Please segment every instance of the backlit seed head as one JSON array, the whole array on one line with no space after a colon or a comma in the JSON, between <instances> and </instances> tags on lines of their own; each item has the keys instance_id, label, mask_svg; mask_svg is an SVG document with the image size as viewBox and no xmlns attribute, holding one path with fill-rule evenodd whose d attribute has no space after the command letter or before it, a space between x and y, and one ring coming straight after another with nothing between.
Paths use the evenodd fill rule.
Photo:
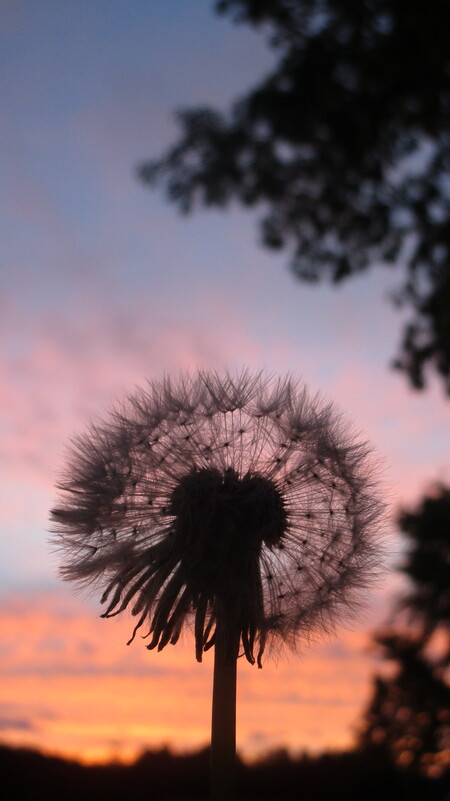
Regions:
<instances>
[{"instance_id":1,"label":"backlit seed head","mask_svg":"<svg viewBox=\"0 0 450 801\"><path fill-rule=\"evenodd\" d=\"M298 637L333 627L344 616L354 615L355 593L372 578L379 564L378 528L382 511L367 445L357 441L334 407L309 396L305 388L288 378L277 381L260 374L222 375L203 372L175 383L167 379L150 383L147 391L139 391L105 421L75 441L66 472L60 484L61 498L52 513L54 542L62 554L62 576L83 585L101 585L106 618L129 608L137 619L132 638L141 628L151 649L176 643L186 622L193 621L197 660L214 642L218 620L232 643L238 638L247 660L260 663L266 644L281 642L294 646Z\"/></svg>"}]
</instances>

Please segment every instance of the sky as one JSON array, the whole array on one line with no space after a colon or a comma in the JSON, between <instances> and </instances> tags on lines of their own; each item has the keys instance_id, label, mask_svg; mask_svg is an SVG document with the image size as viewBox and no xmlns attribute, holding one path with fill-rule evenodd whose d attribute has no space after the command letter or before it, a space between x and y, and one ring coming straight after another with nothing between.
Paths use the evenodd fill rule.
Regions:
<instances>
[{"instance_id":1,"label":"sky","mask_svg":"<svg viewBox=\"0 0 450 801\"><path fill-rule=\"evenodd\" d=\"M3 0L0 6L1 183L0 408L0 741L91 760L131 759L144 748L166 744L181 751L206 744L209 734L212 657L197 665L189 635L179 646L151 655L139 641L127 648L130 620L100 620L98 598L78 595L58 578L57 561L48 544L49 514L70 436L103 414L104 409L149 379L199 368L236 371L244 367L295 376L342 408L373 445L381 461L383 490L391 519L401 506L414 504L434 482L449 480L448 402L434 382L424 394L411 391L402 375L388 368L399 341L403 316L388 300L401 281L401 273L380 266L338 288L305 286L290 275L285 254L271 255L260 246L255 213L233 206L224 213L205 211L181 218L159 193L144 187L135 176L139 164L162 153L176 138L175 109L209 104L222 109L267 74L274 57L261 34L213 13L213 0L69 0ZM282 745L297 751L349 747L371 688L371 676L379 666L370 647L370 632L386 618L400 580L392 568L401 561L404 544L387 521L387 570L383 582L371 593L367 613L351 630L256 670L239 660L238 746L248 757Z\"/></svg>"}]
</instances>

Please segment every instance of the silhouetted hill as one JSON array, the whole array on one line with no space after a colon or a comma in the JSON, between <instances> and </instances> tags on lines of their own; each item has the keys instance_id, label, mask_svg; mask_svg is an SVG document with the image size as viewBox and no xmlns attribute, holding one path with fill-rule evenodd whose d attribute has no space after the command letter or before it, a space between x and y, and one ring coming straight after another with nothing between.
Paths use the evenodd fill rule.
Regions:
<instances>
[{"instance_id":1,"label":"silhouetted hill","mask_svg":"<svg viewBox=\"0 0 450 801\"><path fill-rule=\"evenodd\" d=\"M113 801L150 801L160 799L171 801L199 801L208 797L208 749L193 754L177 756L166 749L145 753L131 766L116 764L97 766L88 766L25 749L15 749L0 745L0 771L3 786L11 788L4 797L24 801ZM268 799L277 801L395 801L441 801L450 788L450 773L438 780L429 780L395 769L381 753L374 751L326 754L313 758L306 755L294 760L285 751L281 750L250 766L239 762L238 767L239 798L247 800Z\"/></svg>"}]
</instances>

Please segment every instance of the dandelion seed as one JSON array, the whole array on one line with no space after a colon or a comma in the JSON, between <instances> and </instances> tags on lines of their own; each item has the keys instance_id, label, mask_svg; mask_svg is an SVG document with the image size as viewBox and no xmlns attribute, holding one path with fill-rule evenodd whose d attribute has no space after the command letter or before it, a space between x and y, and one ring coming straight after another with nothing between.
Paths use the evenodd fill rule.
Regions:
<instances>
[{"instance_id":1,"label":"dandelion seed","mask_svg":"<svg viewBox=\"0 0 450 801\"><path fill-rule=\"evenodd\" d=\"M309 396L307 390L288 378L279 381L246 372L237 377L202 372L173 383L168 377L135 394L106 421L75 441L57 507L52 511L54 542L62 554L61 576L82 586L96 585L102 588L103 617L112 617L129 608L136 620L130 643L141 630L151 651L177 642L185 625L193 622L196 660L214 645L215 651L212 751L216 785L225 780L234 752L235 707L236 661L239 654L260 667L266 649L288 644L293 647L314 633L333 628L344 617L354 617L355 592L372 578L380 561L377 533L381 510L367 444L356 442L334 407ZM114 536L102 536L106 529Z\"/></svg>"}]
</instances>

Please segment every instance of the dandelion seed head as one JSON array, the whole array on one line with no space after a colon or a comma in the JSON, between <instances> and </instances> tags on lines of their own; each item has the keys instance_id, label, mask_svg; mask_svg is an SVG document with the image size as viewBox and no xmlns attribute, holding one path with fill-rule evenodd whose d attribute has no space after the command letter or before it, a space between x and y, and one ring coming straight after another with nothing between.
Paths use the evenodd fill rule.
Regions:
<instances>
[{"instance_id":1,"label":"dandelion seed head","mask_svg":"<svg viewBox=\"0 0 450 801\"><path fill-rule=\"evenodd\" d=\"M259 664L266 646L281 643L292 645L318 631L328 630L355 613L356 593L375 576L380 563L379 529L382 511L369 446L357 440L339 413L290 378L277 380L246 372L236 376L202 372L173 382L167 377L134 394L104 421L74 442L68 465L60 483L60 496L53 514L53 542L62 556L61 575L83 586L101 586L105 618L129 609L136 620L132 638L143 631L150 649L176 643L186 624L193 623L196 658L214 644L218 623L228 632L230 643L238 633L241 650L249 662Z\"/></svg>"}]
</instances>

